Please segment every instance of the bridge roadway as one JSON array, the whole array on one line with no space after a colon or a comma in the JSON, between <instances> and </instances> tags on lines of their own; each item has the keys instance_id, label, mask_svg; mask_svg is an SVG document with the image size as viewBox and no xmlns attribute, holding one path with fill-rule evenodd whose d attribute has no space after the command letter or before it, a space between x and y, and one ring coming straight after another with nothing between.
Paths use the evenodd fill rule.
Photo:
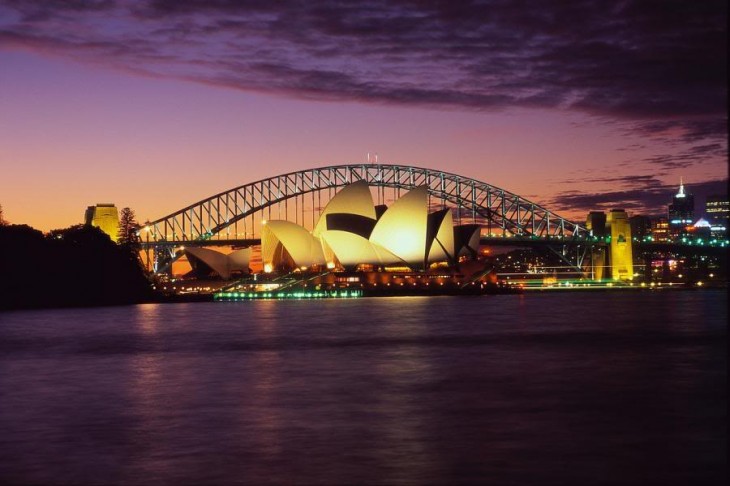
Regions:
<instances>
[{"instance_id":1,"label":"bridge roadway","mask_svg":"<svg viewBox=\"0 0 730 486\"><path fill-rule=\"evenodd\" d=\"M483 237L479 240L481 245L505 246L536 247L548 245L579 244L589 244L597 246L606 246L607 243L593 239L550 237L523 237L511 236L509 237ZM179 247L192 246L196 247L217 246L223 246L244 247L260 245L261 241L260 238L252 238L248 239L219 239L197 240L162 241L152 242L142 242L142 247Z\"/></svg>"},{"instance_id":2,"label":"bridge roadway","mask_svg":"<svg viewBox=\"0 0 730 486\"><path fill-rule=\"evenodd\" d=\"M481 237L480 245L489 246L545 248L552 246L570 244L571 246L588 245L596 247L607 247L609 244L603 240L598 240L594 238L528 237L511 236L509 237ZM730 250L727 246L713 245L704 245L681 243L653 242L633 242L634 250L642 252L652 251L659 252L671 252L683 255L694 255L701 254L711 256L720 256L727 255ZM177 248L187 246L201 247L206 246L222 246L245 247L260 245L261 241L258 237L248 239L219 239L184 241L152 242L142 242L142 247L151 249L157 247Z\"/></svg>"}]
</instances>

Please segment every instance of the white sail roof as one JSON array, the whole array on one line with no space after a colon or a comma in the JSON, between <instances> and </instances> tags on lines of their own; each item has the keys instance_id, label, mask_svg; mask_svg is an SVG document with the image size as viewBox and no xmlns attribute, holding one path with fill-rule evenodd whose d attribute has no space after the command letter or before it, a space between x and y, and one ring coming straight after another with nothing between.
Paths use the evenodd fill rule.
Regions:
<instances>
[{"instance_id":1,"label":"white sail roof","mask_svg":"<svg viewBox=\"0 0 730 486\"><path fill-rule=\"evenodd\" d=\"M211 249L194 247L186 247L185 253L198 259L207 265L217 273L224 279L230 279L232 271L237 271L248 272L251 252L251 248L246 248L235 251L229 254L225 254Z\"/></svg>"},{"instance_id":2,"label":"white sail roof","mask_svg":"<svg viewBox=\"0 0 730 486\"><path fill-rule=\"evenodd\" d=\"M388 264L399 263L400 259L385 249L373 243L367 239L357 234L345 231L333 230L328 230L321 233L321 239L325 247L330 249L342 266L349 267L355 266L359 264L367 264L384 265Z\"/></svg>"},{"instance_id":3,"label":"white sail roof","mask_svg":"<svg viewBox=\"0 0 730 486\"><path fill-rule=\"evenodd\" d=\"M428 262L434 262L449 261L454 259L454 237L453 218L450 208L444 211L434 238L430 243L430 247L428 257Z\"/></svg>"},{"instance_id":4,"label":"white sail roof","mask_svg":"<svg viewBox=\"0 0 730 486\"><path fill-rule=\"evenodd\" d=\"M251 248L241 248L243 249L236 250L226 255L228 259L232 271L239 270L245 271L247 272L250 265L250 260L252 251Z\"/></svg>"},{"instance_id":5,"label":"white sail roof","mask_svg":"<svg viewBox=\"0 0 730 486\"><path fill-rule=\"evenodd\" d=\"M359 235L345 231L331 230L321 232L321 240L330 248L341 265L347 267L365 263L379 263L380 258L371 242Z\"/></svg>"},{"instance_id":6,"label":"white sail roof","mask_svg":"<svg viewBox=\"0 0 730 486\"><path fill-rule=\"evenodd\" d=\"M327 225L327 214L354 214L375 220L376 214L371 192L367 182L363 180L359 180L346 186L335 195L329 202L321 214L319 219L312 233L315 237L319 237L322 232L328 230Z\"/></svg>"},{"instance_id":7,"label":"white sail roof","mask_svg":"<svg viewBox=\"0 0 730 486\"><path fill-rule=\"evenodd\" d=\"M479 251L480 241L480 234L481 230L479 225L471 224L467 224L454 227L455 239L455 250L457 253L456 257L458 258L464 256L469 257L473 257L477 255Z\"/></svg>"},{"instance_id":8,"label":"white sail roof","mask_svg":"<svg viewBox=\"0 0 730 486\"><path fill-rule=\"evenodd\" d=\"M280 243L298 267L317 265L323 265L325 261L320 241L316 238L303 227L291 222L282 220L270 220L263 224L261 237L262 257L264 265L277 266L280 262L281 255L277 253L278 244Z\"/></svg>"},{"instance_id":9,"label":"white sail roof","mask_svg":"<svg viewBox=\"0 0 730 486\"><path fill-rule=\"evenodd\" d=\"M380 218L374 228L370 237L370 241L384 248L395 255L412 268L422 267L426 258L427 223L428 219L428 194L426 186L421 186L410 191L392 204Z\"/></svg>"}]
</instances>

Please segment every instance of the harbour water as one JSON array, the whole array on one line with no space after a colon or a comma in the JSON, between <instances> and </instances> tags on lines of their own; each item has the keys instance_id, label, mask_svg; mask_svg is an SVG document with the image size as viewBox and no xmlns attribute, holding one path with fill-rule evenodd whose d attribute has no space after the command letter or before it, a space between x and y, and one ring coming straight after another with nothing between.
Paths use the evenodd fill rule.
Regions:
<instances>
[{"instance_id":1,"label":"harbour water","mask_svg":"<svg viewBox=\"0 0 730 486\"><path fill-rule=\"evenodd\" d=\"M0 481L4 484L233 484L723 484L727 473L727 296L721 291L539 293L473 297L423 297L338 300L168 304L0 313Z\"/></svg>"}]
</instances>

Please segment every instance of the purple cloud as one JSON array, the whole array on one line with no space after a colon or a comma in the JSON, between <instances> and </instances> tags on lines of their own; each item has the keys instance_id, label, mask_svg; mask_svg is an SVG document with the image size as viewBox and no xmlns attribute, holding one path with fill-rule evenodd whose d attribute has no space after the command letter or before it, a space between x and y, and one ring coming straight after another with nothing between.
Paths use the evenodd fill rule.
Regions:
<instances>
[{"instance_id":1,"label":"purple cloud","mask_svg":"<svg viewBox=\"0 0 730 486\"><path fill-rule=\"evenodd\" d=\"M597 4L593 1L545 2L525 8L511 1L440 3L368 1L352 6L340 2L188 1L112 2L66 2L5 0L1 3L0 46L24 45L82 59L86 58L159 74L183 77L239 88L291 93L307 97L493 109L521 106L574 108L604 115L635 119L687 116L725 117L726 94L726 2L634 2ZM725 127L702 120L715 133Z\"/></svg>"},{"instance_id":2,"label":"purple cloud","mask_svg":"<svg viewBox=\"0 0 730 486\"><path fill-rule=\"evenodd\" d=\"M352 4L329 0L315 2L247 0L49 1L0 0L0 48L35 50L151 76L173 78L243 90L284 94L305 99L354 101L473 110L502 110L518 107L577 110L593 114L636 135L663 141L669 151L630 163L651 163L659 172L727 159L727 6L724 0L693 2L670 0L611 2L547 0L527 6L511 0L452 2L383 1L369 0Z\"/></svg>"},{"instance_id":3,"label":"purple cloud","mask_svg":"<svg viewBox=\"0 0 730 486\"><path fill-rule=\"evenodd\" d=\"M605 211L616 208L623 208L634 214L641 214L653 216L667 216L663 212L671 201L678 188L678 183L674 185L666 185L653 176L627 176L595 178L585 182L600 182L602 186L615 188L608 191L598 193L570 190L559 193L547 203L548 207L553 208L557 211L574 212L583 212L591 210L601 210ZM728 179L713 179L684 185L687 191L695 195L695 210L698 217L704 212L704 200L711 195L727 195Z\"/></svg>"}]
</instances>

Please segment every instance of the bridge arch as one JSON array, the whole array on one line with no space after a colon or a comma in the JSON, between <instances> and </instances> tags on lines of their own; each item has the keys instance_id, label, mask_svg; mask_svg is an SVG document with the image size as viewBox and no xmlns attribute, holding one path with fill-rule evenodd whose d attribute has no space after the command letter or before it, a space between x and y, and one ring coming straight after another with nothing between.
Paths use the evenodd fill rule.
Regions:
<instances>
[{"instance_id":1,"label":"bridge arch","mask_svg":"<svg viewBox=\"0 0 730 486\"><path fill-rule=\"evenodd\" d=\"M355 181L364 180L372 187L407 190L426 185L430 196L457 209L459 213L469 215L489 229L516 236L564 239L584 239L589 233L585 227L570 221L529 200L482 181L443 171L411 166L378 164L344 164L296 171L245 184L209 197L147 224L143 229L142 240L148 244L182 244L222 238L222 232L239 221L274 205L308 193L337 189Z\"/></svg>"}]
</instances>

